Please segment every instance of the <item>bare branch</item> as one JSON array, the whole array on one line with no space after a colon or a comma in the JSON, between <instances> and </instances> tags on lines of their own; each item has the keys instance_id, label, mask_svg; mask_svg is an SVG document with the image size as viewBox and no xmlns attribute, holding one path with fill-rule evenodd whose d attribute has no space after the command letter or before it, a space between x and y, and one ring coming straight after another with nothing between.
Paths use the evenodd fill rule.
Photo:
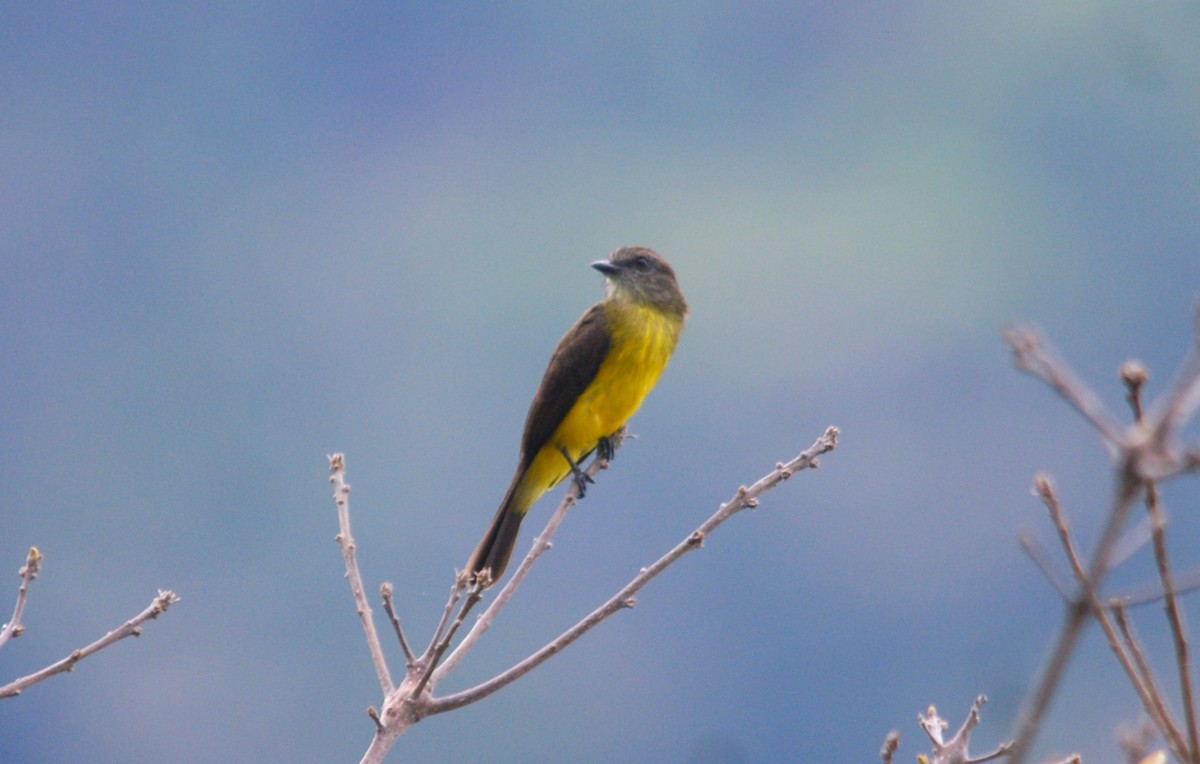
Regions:
<instances>
[{"instance_id":1,"label":"bare branch","mask_svg":"<svg viewBox=\"0 0 1200 764\"><path fill-rule=\"evenodd\" d=\"M1132 410L1136 421L1142 421L1144 413L1142 403L1141 392L1149 377L1147 369L1140 361L1130 360L1123 363L1118 372L1118 376L1128 389L1126 399Z\"/></svg>"},{"instance_id":2,"label":"bare branch","mask_svg":"<svg viewBox=\"0 0 1200 764\"><path fill-rule=\"evenodd\" d=\"M529 552L486 610L480 616L459 645L434 672L432 680L435 686L460 662L484 633L491 627L502 608L507 604L538 558L551 547L552 538L569 510L577 503L580 497L577 483L573 482L543 530L534 540ZM609 466L607 460L596 458L588 466L584 473L590 479ZM623 427L610 438L610 454L615 454L627 436L627 429Z\"/></svg>"},{"instance_id":3,"label":"bare branch","mask_svg":"<svg viewBox=\"0 0 1200 764\"><path fill-rule=\"evenodd\" d=\"M1116 456L1124 440L1120 428L1105 408L1097 395L1060 359L1038 333L1030 329L1010 329L1003 334L1014 353L1014 364L1021 370L1039 379L1049 386L1076 409L1100 434L1111 455Z\"/></svg>"},{"instance_id":4,"label":"bare branch","mask_svg":"<svg viewBox=\"0 0 1200 764\"><path fill-rule=\"evenodd\" d=\"M1161 442L1165 443L1166 439L1195 414L1200 405L1200 324L1193 338L1193 345L1180 370L1171 389L1146 417L1152 428L1159 433ZM1200 310L1196 314L1200 318Z\"/></svg>"},{"instance_id":5,"label":"bare branch","mask_svg":"<svg viewBox=\"0 0 1200 764\"><path fill-rule=\"evenodd\" d=\"M1114 651L1150 713L1181 759L1195 762L1200 751L1187 652L1176 596L1178 591L1167 563L1162 526L1151 529L1173 633L1181 676L1188 716L1190 745L1182 744L1130 630L1124 642L1116 633L1106 610L1098 601L1097 592L1108 571L1116 564L1118 537L1133 502L1145 490L1148 504L1156 504L1154 481L1200 467L1200 450L1179 450L1174 442L1178 430L1200 407L1200 312L1193 344L1172 390L1147 411L1141 395L1149 376L1138 362L1126 362L1119 373L1137 422L1127 431L1120 430L1096 397L1033 331L1016 330L1005 333L1018 367L1046 383L1083 415L1098 432L1116 464L1116 487L1104 528L1089 565L1084 567L1074 551L1065 522L1050 489L1039 477L1039 491L1051 512L1081 591L1068 602L1064 624L1039 679L1021 710L1012 761L1022 763L1090 612L1102 626ZM1144 535L1140 530L1131 538L1140 547ZM1114 614L1123 619L1124 611L1115 607Z\"/></svg>"},{"instance_id":6,"label":"bare branch","mask_svg":"<svg viewBox=\"0 0 1200 764\"><path fill-rule=\"evenodd\" d=\"M28 588L38 574L43 557L36 547L30 547L27 556L25 565L20 568L17 574L21 576L21 582L12 617L0 630L0 648L11 638L19 636L25 630L21 622L27 598Z\"/></svg>"},{"instance_id":7,"label":"bare branch","mask_svg":"<svg viewBox=\"0 0 1200 764\"><path fill-rule=\"evenodd\" d=\"M1039 680L1026 699L1020 712L1012 752L1012 762L1020 764L1031 746L1089 614L1103 612L1095 594L1108 571L1112 551L1131 506L1140 489L1140 482L1127 470L1123 470L1120 484L1090 565L1085 570L1071 541L1068 527L1049 478L1042 473L1035 478L1035 493L1042 498L1050 512L1079 587L1079 594L1067 603L1063 626L1044 666Z\"/></svg>"},{"instance_id":8,"label":"bare branch","mask_svg":"<svg viewBox=\"0 0 1200 764\"><path fill-rule=\"evenodd\" d=\"M802 469L818 467L817 457L835 448L838 430L831 427L808 449L787 464L777 464L776 469L750 487L743 487L695 532L651 566L645 569L614 597L548 645L495 678L466 691L443 698L433 698L432 691L486 629L504 602L509 598L537 557L549 547L554 530L577 499L577 488L572 487L527 556L493 602L453 653L443 662L439 662L474 603L483 595L482 582L467 588L467 576L458 575L442 617L428 648L421 656L411 659L401 685L385 692L381 709L368 711L376 730L360 764L379 764L400 735L424 717L451 710L487 696L527 673L621 607L633 606L633 594L686 552L700 546L704 537L733 513L757 505L759 495ZM345 506L347 489L341 479L342 461L339 455L331 459L340 517L349 512ZM346 521L338 538L347 557L348 577L352 566L354 544ZM392 608L390 587L383 587L384 601L397 633L401 634ZM598 459L588 466L589 475L605 467L606 463ZM451 619L455 606L465 590L467 597L456 618ZM363 618L369 641L375 632L368 617ZM352 585L357 600L361 587ZM376 655L377 643L372 643L372 654Z\"/></svg>"},{"instance_id":9,"label":"bare branch","mask_svg":"<svg viewBox=\"0 0 1200 764\"><path fill-rule=\"evenodd\" d=\"M881 760L886 764L893 764L894 755L899 746L900 739L900 735L898 731L892 730L886 736L879 753Z\"/></svg>"},{"instance_id":10,"label":"bare branch","mask_svg":"<svg viewBox=\"0 0 1200 764\"><path fill-rule=\"evenodd\" d=\"M818 466L817 456L834 449L839 431L831 426L814 444L786 464L780 464L772 471L748 488L743 485L728 502L721 505L715 513L665 555L637 575L624 587L591 613L551 642L503 673L470 689L432 701L429 707L429 714L445 712L479 700L510 684L556 654L612 614L635 603L635 594L664 570L688 552L700 547L708 534L730 517L743 509L757 507L759 495L785 480L797 471Z\"/></svg>"},{"instance_id":11,"label":"bare branch","mask_svg":"<svg viewBox=\"0 0 1200 764\"><path fill-rule=\"evenodd\" d=\"M931 759L925 759L932 764L978 764L1008 755L1012 747L1012 743L1002 744L993 751L980 757L971 757L968 751L969 742L972 732L979 722L979 709L987 701L986 696L980 694L975 700L966 719L949 741L944 741L944 732L949 723L938 715L935 707L931 705L927 711L928 716L918 714L918 721L934 745Z\"/></svg>"},{"instance_id":12,"label":"bare branch","mask_svg":"<svg viewBox=\"0 0 1200 764\"><path fill-rule=\"evenodd\" d=\"M381 598L385 611L389 618L405 656L407 666L412 667L416 660L405 637L395 610L393 599L394 588L391 582L385 582L380 589Z\"/></svg>"},{"instance_id":13,"label":"bare branch","mask_svg":"<svg viewBox=\"0 0 1200 764\"><path fill-rule=\"evenodd\" d=\"M1197 728L1196 708L1190 667L1189 648L1167 552L1165 536L1165 520L1159 504L1157 487L1154 482L1148 482L1146 490L1145 504L1153 523L1153 537L1156 563L1164 591L1164 605L1171 628L1176 656L1176 663L1188 732L1188 747L1190 760L1195 761L1200 748L1200 735Z\"/></svg>"},{"instance_id":14,"label":"bare branch","mask_svg":"<svg viewBox=\"0 0 1200 764\"><path fill-rule=\"evenodd\" d=\"M1196 761L1200 751L1200 738L1198 734L1196 712L1190 668L1189 649L1168 556L1165 534L1165 516L1159 504L1157 484L1152 480L1147 480L1145 488L1145 503L1153 541L1155 559L1164 595L1164 604L1173 637L1180 688L1188 730L1188 746L1185 752L1174 726L1171 731L1176 755L1182 759ZM1120 376L1127 388L1127 398L1133 411L1136 422L1140 425L1144 423L1141 393L1149 374L1140 363L1128 362L1122 366ZM1185 368L1190 368L1192 377L1196 376L1196 353L1193 349ZM1190 384L1187 372L1180 376L1179 386ZM1124 626L1128 641L1136 645L1126 622ZM1168 405L1168 410L1187 405L1182 402L1176 406ZM1177 412L1171 416L1189 416ZM1164 424L1162 429L1168 429L1172 424ZM1120 616L1124 621L1124 611L1118 611ZM1170 721L1164 707L1163 715ZM1149 668L1144 671L1149 679Z\"/></svg>"},{"instance_id":15,"label":"bare branch","mask_svg":"<svg viewBox=\"0 0 1200 764\"><path fill-rule=\"evenodd\" d=\"M449 625L454 612L454 609L467 585L467 577L456 575L455 581L439 622L429 643L418 660L418 663L425 663L430 659Z\"/></svg>"},{"instance_id":16,"label":"bare branch","mask_svg":"<svg viewBox=\"0 0 1200 764\"><path fill-rule=\"evenodd\" d=\"M0 698L14 697L26 688L57 674L73 670L75 664L87 657L129 636L140 636L142 623L156 618L180 599L171 591L160 591L146 609L114 630L87 646L74 650L66 657L34 673L16 680L0 688Z\"/></svg>"},{"instance_id":17,"label":"bare branch","mask_svg":"<svg viewBox=\"0 0 1200 764\"><path fill-rule=\"evenodd\" d=\"M1064 601L1069 602L1075 597L1072 587L1064 581L1061 575L1051 560L1045 547L1029 532L1020 532L1018 536L1018 542L1022 549L1045 577Z\"/></svg>"},{"instance_id":18,"label":"bare branch","mask_svg":"<svg viewBox=\"0 0 1200 764\"><path fill-rule=\"evenodd\" d=\"M1167 707L1164 697L1142 648L1134 633L1126 612L1119 602L1113 602L1112 611L1119 627L1123 641L1123 650L1127 650L1129 655L1136 666L1136 672L1131 672L1127 666L1126 671L1143 701L1144 708L1149 716L1153 720L1181 761L1185 761L1186 744L1178 726Z\"/></svg>"},{"instance_id":19,"label":"bare branch","mask_svg":"<svg viewBox=\"0 0 1200 764\"><path fill-rule=\"evenodd\" d=\"M356 546L350 530L349 503L350 486L345 482L345 457L340 453L329 456L330 468L330 481L334 487L334 499L338 510L339 530L336 540L341 549L346 567L346 577L349 581L356 607L366 638L381 688L385 696L393 690L394 686L379 640L373 620L372 612L366 597L356 558Z\"/></svg>"},{"instance_id":20,"label":"bare branch","mask_svg":"<svg viewBox=\"0 0 1200 764\"><path fill-rule=\"evenodd\" d=\"M454 621L446 632L444 638L434 646L427 663L423 663L421 676L413 692L414 697L419 697L432 677L434 671L472 607L479 602L483 595L485 582L478 580L467 590L467 598Z\"/></svg>"},{"instance_id":21,"label":"bare branch","mask_svg":"<svg viewBox=\"0 0 1200 764\"><path fill-rule=\"evenodd\" d=\"M1042 498L1050 513L1079 588L1079 594L1068 602L1069 607L1086 606L1099 624L1113 652L1143 703L1144 708L1159 724L1163 730L1172 731L1178 736L1177 727L1167 711L1161 692L1155 683L1138 645L1132 636L1119 603L1112 605L1126 638L1123 642L1093 588L1090 584L1072 540L1066 519L1048 476L1040 475L1035 479L1035 492Z\"/></svg>"}]
</instances>

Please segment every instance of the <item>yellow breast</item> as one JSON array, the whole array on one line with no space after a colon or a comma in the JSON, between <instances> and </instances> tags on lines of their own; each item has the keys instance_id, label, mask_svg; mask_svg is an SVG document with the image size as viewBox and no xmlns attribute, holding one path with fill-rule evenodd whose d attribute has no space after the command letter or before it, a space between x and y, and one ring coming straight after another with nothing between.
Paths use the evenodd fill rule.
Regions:
<instances>
[{"instance_id":1,"label":"yellow breast","mask_svg":"<svg viewBox=\"0 0 1200 764\"><path fill-rule=\"evenodd\" d=\"M594 448L599 440L620 428L636 411L665 368L676 345L681 328L681 320L647 307L610 301L606 306L606 316L611 336L609 351L591 384L585 389L576 405L555 432L552 441L571 452L573 457L581 456Z\"/></svg>"},{"instance_id":2,"label":"yellow breast","mask_svg":"<svg viewBox=\"0 0 1200 764\"><path fill-rule=\"evenodd\" d=\"M663 371L675 347L682 328L682 318L667 316L658 311L636 305L619 305L611 302L606 304L606 317L611 335L609 350L594 379L585 390L544 447L540 449L517 485L512 507L515 512L523 513L547 490L556 485L569 474L569 466L559 450L564 448L576 462L595 449L600 439L616 432L636 411Z\"/></svg>"}]
</instances>

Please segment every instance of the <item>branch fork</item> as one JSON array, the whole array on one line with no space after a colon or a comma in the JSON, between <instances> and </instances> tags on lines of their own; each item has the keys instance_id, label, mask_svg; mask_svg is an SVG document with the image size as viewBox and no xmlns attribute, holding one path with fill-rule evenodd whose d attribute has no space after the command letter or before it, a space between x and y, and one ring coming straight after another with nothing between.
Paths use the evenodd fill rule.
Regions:
<instances>
[{"instance_id":1,"label":"branch fork","mask_svg":"<svg viewBox=\"0 0 1200 764\"><path fill-rule=\"evenodd\" d=\"M758 506L759 496L799 471L819 467L818 457L836 448L838 429L831 426L807 449L788 462L782 463L750 486L740 486L731 499L720 505L715 513L655 562L641 570L623 587L568 630L505 671L467 690L444 696L435 696L435 688L464 658L488 629L542 553L550 547L552 538L567 512L578 501L580 481L574 481L542 532L535 538L531 550L453 650L449 650L472 608L484 597L481 583L471 584L465 575L457 574L443 613L425 650L417 656L410 648L397 615L390 582L381 587L381 598L405 657L406 672L398 686L393 683L364 592L349 520L349 486L345 480L345 460L341 454L330 455L330 476L339 518L339 532L336 537L344 558L347 577L384 699L381 710L367 709L374 726L374 736L361 761L365 764L382 762L391 746L407 729L427 716L443 713L482 700L528 673L617 611L635 606L637 592L686 553L702 547L707 535L737 512ZM596 458L583 473L590 479L609 465L607 459ZM614 452L625 435L623 431L610 439Z\"/></svg>"},{"instance_id":2,"label":"branch fork","mask_svg":"<svg viewBox=\"0 0 1200 764\"><path fill-rule=\"evenodd\" d=\"M1198 311L1194 341L1172 388L1150 407L1143 406L1142 393L1149 376L1144 366L1134 360L1124 363L1118 373L1134 416L1132 425L1121 427L1096 396L1036 333L1027 329L1006 332L1016 366L1046 384L1066 401L1096 430L1113 463L1116 484L1100 538L1090 560L1085 562L1077 550L1064 513L1048 475L1036 476L1034 491L1048 509L1069 564L1073 586L1065 586L1036 543L1026 537L1021 544L1063 597L1066 607L1063 625L1039 678L1023 704L1012 749L1012 762L1023 763L1089 616L1099 623L1112 649L1142 701L1146 711L1179 761L1200 764L1200 738L1191 675L1188 645L1177 600L1179 588L1168 561L1165 540L1165 522L1158 501L1157 483L1198 469L1200 448L1180 445L1177 435L1200 407L1200 315ZM1098 592L1109 571L1120 561L1121 532L1138 498L1145 502L1165 606L1174 640L1179 683L1187 726L1186 735L1172 716L1129 625L1121 600L1103 602Z\"/></svg>"},{"instance_id":3,"label":"branch fork","mask_svg":"<svg viewBox=\"0 0 1200 764\"><path fill-rule=\"evenodd\" d=\"M54 675L72 671L79 661L127 637L136 637L142 634L142 624L156 618L179 600L175 592L160 590L157 595L143 611L92 643L72 651L65 657L35 672L0 687L0 699L17 696L25 689ZM22 580L12 618L0 631L0 648L10 639L21 635L25 629L21 621L28 595L29 586L39 573L44 558L36 547L31 547L27 555L26 562L19 571Z\"/></svg>"}]
</instances>

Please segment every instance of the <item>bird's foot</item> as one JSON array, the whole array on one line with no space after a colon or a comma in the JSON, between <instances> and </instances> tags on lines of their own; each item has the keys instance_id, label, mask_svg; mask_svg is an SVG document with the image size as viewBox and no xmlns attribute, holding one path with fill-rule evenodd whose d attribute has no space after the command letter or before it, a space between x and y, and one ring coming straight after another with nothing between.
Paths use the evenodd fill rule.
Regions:
<instances>
[{"instance_id":1,"label":"bird's foot","mask_svg":"<svg viewBox=\"0 0 1200 764\"><path fill-rule=\"evenodd\" d=\"M594 479L581 469L577 462L573 459L565 448L559 447L559 451L570 466L573 481L580 499L584 498L586 491L586 485L589 483L595 483Z\"/></svg>"},{"instance_id":2,"label":"bird's foot","mask_svg":"<svg viewBox=\"0 0 1200 764\"><path fill-rule=\"evenodd\" d=\"M616 447L611 436L604 436L598 442L596 452L596 457L599 461L603 462L605 466L610 463L614 456L616 451Z\"/></svg>"}]
</instances>

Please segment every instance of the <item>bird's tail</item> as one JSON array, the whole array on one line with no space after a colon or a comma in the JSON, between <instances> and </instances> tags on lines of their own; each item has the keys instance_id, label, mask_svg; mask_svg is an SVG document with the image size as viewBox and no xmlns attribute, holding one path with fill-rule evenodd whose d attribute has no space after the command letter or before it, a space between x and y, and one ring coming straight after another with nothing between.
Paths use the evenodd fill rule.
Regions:
<instances>
[{"instance_id":1,"label":"bird's tail","mask_svg":"<svg viewBox=\"0 0 1200 764\"><path fill-rule=\"evenodd\" d=\"M489 528L467 563L465 569L473 583L479 580L482 573L487 570L485 586L489 586L500 579L506 569L515 546L520 525L525 516L527 507L518 507L515 498L519 480L514 479Z\"/></svg>"}]
</instances>

